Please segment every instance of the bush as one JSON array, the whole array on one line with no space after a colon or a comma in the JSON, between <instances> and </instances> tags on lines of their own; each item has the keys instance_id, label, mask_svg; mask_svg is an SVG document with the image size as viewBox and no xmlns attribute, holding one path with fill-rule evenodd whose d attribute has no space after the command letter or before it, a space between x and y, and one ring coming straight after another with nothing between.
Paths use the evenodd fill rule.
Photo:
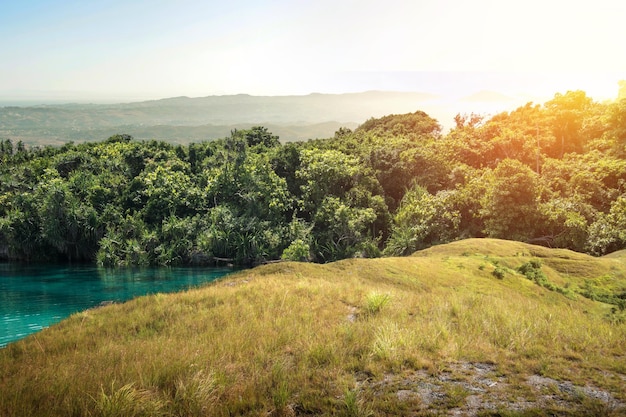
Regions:
<instances>
[{"instance_id":1,"label":"bush","mask_svg":"<svg viewBox=\"0 0 626 417\"><path fill-rule=\"evenodd\" d=\"M538 285L551 291L557 292L571 299L575 297L574 293L570 290L559 286L549 281L547 277L541 269L541 262L538 260L532 260L520 266L517 270L524 275L528 279L534 282Z\"/></svg>"},{"instance_id":2,"label":"bush","mask_svg":"<svg viewBox=\"0 0 626 417\"><path fill-rule=\"evenodd\" d=\"M528 279L536 283L541 286L547 287L550 283L548 282L547 278L541 269L541 262L538 260L532 260L527 262L520 266L517 270L522 274Z\"/></svg>"},{"instance_id":3,"label":"bush","mask_svg":"<svg viewBox=\"0 0 626 417\"><path fill-rule=\"evenodd\" d=\"M506 273L505 269L499 266L495 266L497 267L493 270L492 275L501 280L504 279L505 273Z\"/></svg>"},{"instance_id":4,"label":"bush","mask_svg":"<svg viewBox=\"0 0 626 417\"><path fill-rule=\"evenodd\" d=\"M309 261L310 246L305 242L301 239L296 239L284 250L280 258L284 260L295 261Z\"/></svg>"}]
</instances>

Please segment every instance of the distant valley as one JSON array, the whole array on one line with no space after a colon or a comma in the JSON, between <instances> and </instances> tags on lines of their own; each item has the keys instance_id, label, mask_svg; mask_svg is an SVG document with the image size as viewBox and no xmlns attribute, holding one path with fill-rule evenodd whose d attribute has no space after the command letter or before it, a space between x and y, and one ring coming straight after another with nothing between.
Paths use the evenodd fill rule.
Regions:
<instances>
[{"instance_id":1,"label":"distant valley","mask_svg":"<svg viewBox=\"0 0 626 417\"><path fill-rule=\"evenodd\" d=\"M257 125L265 126L284 142L330 137L341 127L354 128L371 117L412 112L422 110L438 120L446 130L450 127L455 114L471 111L488 114L511 109L528 101L514 98L493 92L480 92L467 97L452 99L428 93L371 91L362 93L297 95L291 96L253 96L244 94L193 98L179 97L138 102L114 104L54 104L30 106L0 106L0 137L23 142L29 145L57 145L72 141L79 143L103 140L117 133L127 133L139 140L155 139L184 144L229 136L232 129L245 129Z\"/></svg>"}]
</instances>

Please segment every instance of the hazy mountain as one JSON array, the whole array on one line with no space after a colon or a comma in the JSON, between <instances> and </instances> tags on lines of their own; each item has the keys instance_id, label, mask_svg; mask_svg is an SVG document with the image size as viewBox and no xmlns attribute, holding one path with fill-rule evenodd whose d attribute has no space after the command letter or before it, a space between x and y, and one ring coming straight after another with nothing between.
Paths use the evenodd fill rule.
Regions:
<instances>
[{"instance_id":1,"label":"hazy mountain","mask_svg":"<svg viewBox=\"0 0 626 417\"><path fill-rule=\"evenodd\" d=\"M0 107L0 137L23 141L29 144L60 144L71 140L79 142L102 140L116 133L128 133L139 139L160 139L183 143L206 140L227 136L232 128L245 128L255 125L265 126L280 137L282 141L304 140L309 138L330 137L340 127L355 127L372 117L412 112L422 110L440 121L444 128L449 127L455 114L466 111L467 104L457 99L452 100L428 93L369 91L360 93L295 95L291 96L253 96L245 94L191 98L187 97L177 97L145 101L114 104L56 104L29 106L10 106ZM497 93L488 93L490 108L495 104L498 111L514 107L514 99ZM484 92L475 97L480 98L486 96Z\"/></svg>"}]
</instances>

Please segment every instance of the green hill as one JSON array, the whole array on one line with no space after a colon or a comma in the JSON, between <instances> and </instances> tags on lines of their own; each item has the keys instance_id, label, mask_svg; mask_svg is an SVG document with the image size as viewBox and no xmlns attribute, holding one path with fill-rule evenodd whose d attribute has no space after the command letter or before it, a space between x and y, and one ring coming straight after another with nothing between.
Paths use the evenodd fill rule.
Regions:
<instances>
[{"instance_id":1,"label":"green hill","mask_svg":"<svg viewBox=\"0 0 626 417\"><path fill-rule=\"evenodd\" d=\"M154 416L307 415L350 416L383 415L621 415L626 412L626 325L619 301L626 288L626 262L623 256L595 258L564 250L554 250L516 242L487 239L472 239L430 248L405 258L351 259L323 265L284 262L239 272L205 287L177 294L149 296L76 314L61 323L0 350L0 416Z\"/></svg>"}]
</instances>

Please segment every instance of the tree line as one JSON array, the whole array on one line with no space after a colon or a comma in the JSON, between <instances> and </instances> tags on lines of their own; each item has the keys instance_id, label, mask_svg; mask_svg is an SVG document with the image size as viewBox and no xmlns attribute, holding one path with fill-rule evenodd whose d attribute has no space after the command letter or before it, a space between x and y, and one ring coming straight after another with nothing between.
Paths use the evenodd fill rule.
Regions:
<instances>
[{"instance_id":1,"label":"tree line","mask_svg":"<svg viewBox=\"0 0 626 417\"><path fill-rule=\"evenodd\" d=\"M599 255L626 247L626 99L598 104L581 91L568 91L541 105L532 103L487 119L475 114L455 116L455 127L444 135L438 122L422 111L368 120L353 131L343 127L330 138L283 144L264 127L232 131L230 137L183 146L160 141L137 141L127 135L115 135L102 142L28 148L7 139L0 141L0 258L21 261L86 261L105 266L207 264L223 261L247 265L282 259L325 262L351 257L401 256L429 246L469 237L492 237L536 243Z\"/></svg>"}]
</instances>

